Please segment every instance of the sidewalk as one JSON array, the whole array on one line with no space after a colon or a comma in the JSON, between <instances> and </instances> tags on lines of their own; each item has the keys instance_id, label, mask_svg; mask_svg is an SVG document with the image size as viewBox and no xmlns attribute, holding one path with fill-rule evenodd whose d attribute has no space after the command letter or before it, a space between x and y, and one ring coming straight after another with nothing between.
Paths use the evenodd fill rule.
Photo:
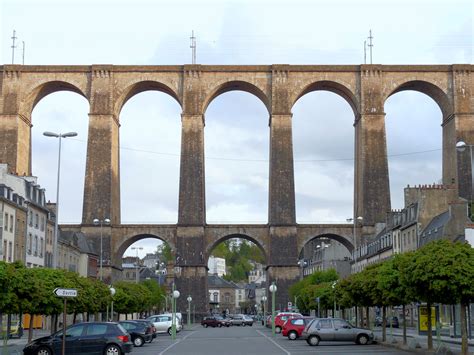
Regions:
<instances>
[{"instance_id":1,"label":"sidewalk","mask_svg":"<svg viewBox=\"0 0 474 355\"><path fill-rule=\"evenodd\" d=\"M419 335L416 329L407 329L407 345L403 346L403 329L395 328L392 329L393 339L390 332L390 328L387 328L386 333L387 342L382 342L382 329L380 328L373 329L376 341L384 345L412 351L423 352L423 353L427 351L427 335ZM460 353L461 345L461 338L452 338L448 336L440 336L441 343L451 350L455 354ZM468 339L469 354L474 354L474 339ZM437 339L436 335L433 335L433 345L435 350L437 347Z\"/></svg>"},{"instance_id":2,"label":"sidewalk","mask_svg":"<svg viewBox=\"0 0 474 355\"><path fill-rule=\"evenodd\" d=\"M4 345L3 340L0 341L0 355L14 355L23 354L23 349L27 343L28 339L29 331L25 329L23 336L19 338L8 339L7 346ZM33 330L33 335L32 339L34 339L49 335L50 335L50 331L41 329L36 329L38 330Z\"/></svg>"}]
</instances>

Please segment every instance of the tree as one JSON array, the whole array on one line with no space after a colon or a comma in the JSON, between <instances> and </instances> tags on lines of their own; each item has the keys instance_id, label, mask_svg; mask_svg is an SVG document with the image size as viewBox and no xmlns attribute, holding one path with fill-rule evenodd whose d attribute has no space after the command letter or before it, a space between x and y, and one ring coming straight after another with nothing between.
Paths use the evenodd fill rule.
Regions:
<instances>
[{"instance_id":1,"label":"tree","mask_svg":"<svg viewBox=\"0 0 474 355\"><path fill-rule=\"evenodd\" d=\"M158 245L157 249L157 253L160 257L160 260L167 264L174 259L173 258L171 247L168 244L168 243L163 242L162 244Z\"/></svg>"},{"instance_id":2,"label":"tree","mask_svg":"<svg viewBox=\"0 0 474 355\"><path fill-rule=\"evenodd\" d=\"M468 244L462 243L455 243L445 240L440 240L429 243L415 252L409 262L403 268L403 277L402 282L413 289L415 295L418 299L427 303L428 313L428 349L432 350L433 346L431 328L431 304L436 303L452 304L461 303L461 317L462 353L467 355L467 338L466 307L469 302L474 299L474 251Z\"/></svg>"}]
</instances>

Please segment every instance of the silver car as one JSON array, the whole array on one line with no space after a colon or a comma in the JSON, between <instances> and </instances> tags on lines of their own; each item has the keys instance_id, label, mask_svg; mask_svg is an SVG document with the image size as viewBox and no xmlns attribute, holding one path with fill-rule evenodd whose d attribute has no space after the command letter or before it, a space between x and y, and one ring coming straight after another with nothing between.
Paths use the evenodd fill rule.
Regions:
<instances>
[{"instance_id":1,"label":"silver car","mask_svg":"<svg viewBox=\"0 0 474 355\"><path fill-rule=\"evenodd\" d=\"M302 339L306 339L307 343L311 346L316 346L322 341L353 341L361 345L366 345L373 341L374 335L371 330L362 328L356 328L346 321L342 319L334 318L322 318L320 319L316 319L306 326L302 333Z\"/></svg>"},{"instance_id":2,"label":"silver car","mask_svg":"<svg viewBox=\"0 0 474 355\"><path fill-rule=\"evenodd\" d=\"M171 335L172 329L172 315L170 314L162 314L160 315L156 315L148 317L147 320L151 321L154 325L157 333L166 333L166 332ZM175 316L176 328L176 332L177 332L181 331L182 327L181 323L178 318L179 317Z\"/></svg>"}]
</instances>

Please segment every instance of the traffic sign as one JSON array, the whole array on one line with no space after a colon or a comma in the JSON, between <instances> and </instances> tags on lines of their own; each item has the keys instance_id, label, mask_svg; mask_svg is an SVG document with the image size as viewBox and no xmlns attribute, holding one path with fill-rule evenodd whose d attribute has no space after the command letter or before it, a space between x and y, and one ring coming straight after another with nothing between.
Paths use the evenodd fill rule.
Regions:
<instances>
[{"instance_id":1,"label":"traffic sign","mask_svg":"<svg viewBox=\"0 0 474 355\"><path fill-rule=\"evenodd\" d=\"M78 294L77 289L69 289L57 288L54 290L54 294L59 297L77 297Z\"/></svg>"},{"instance_id":2,"label":"traffic sign","mask_svg":"<svg viewBox=\"0 0 474 355\"><path fill-rule=\"evenodd\" d=\"M291 310L292 308L292 302L288 302L288 310Z\"/></svg>"}]
</instances>

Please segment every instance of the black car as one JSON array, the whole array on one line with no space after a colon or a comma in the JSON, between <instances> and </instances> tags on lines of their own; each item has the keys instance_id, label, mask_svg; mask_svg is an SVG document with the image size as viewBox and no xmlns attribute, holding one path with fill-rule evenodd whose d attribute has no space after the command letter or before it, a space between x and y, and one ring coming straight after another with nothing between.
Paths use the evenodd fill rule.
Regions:
<instances>
[{"instance_id":1,"label":"black car","mask_svg":"<svg viewBox=\"0 0 474 355\"><path fill-rule=\"evenodd\" d=\"M139 322L145 324L146 324L151 327L152 339L150 340L150 344L157 336L157 334L156 329L152 321L145 319L138 319L136 320L132 320L135 322Z\"/></svg>"},{"instance_id":2,"label":"black car","mask_svg":"<svg viewBox=\"0 0 474 355\"><path fill-rule=\"evenodd\" d=\"M80 323L69 326L66 330L66 354L71 355L81 354L112 355L122 354L131 352L133 345L131 341L130 336L127 332L120 324L112 322L91 322L87 323ZM48 336L36 339L26 345L22 352L26 355L44 355L61 354L62 348L63 330Z\"/></svg>"},{"instance_id":3,"label":"black car","mask_svg":"<svg viewBox=\"0 0 474 355\"><path fill-rule=\"evenodd\" d=\"M387 317L386 326L390 328L390 324L393 328L399 328L399 322L398 317L394 316L392 317ZM382 326L383 317L378 316L376 317L375 318L375 327Z\"/></svg>"},{"instance_id":4,"label":"black car","mask_svg":"<svg viewBox=\"0 0 474 355\"><path fill-rule=\"evenodd\" d=\"M122 325L131 336L133 345L137 347L141 347L146 342L151 342L153 338L152 335L152 329L150 325L141 322L131 321L120 321L119 324Z\"/></svg>"}]
</instances>

